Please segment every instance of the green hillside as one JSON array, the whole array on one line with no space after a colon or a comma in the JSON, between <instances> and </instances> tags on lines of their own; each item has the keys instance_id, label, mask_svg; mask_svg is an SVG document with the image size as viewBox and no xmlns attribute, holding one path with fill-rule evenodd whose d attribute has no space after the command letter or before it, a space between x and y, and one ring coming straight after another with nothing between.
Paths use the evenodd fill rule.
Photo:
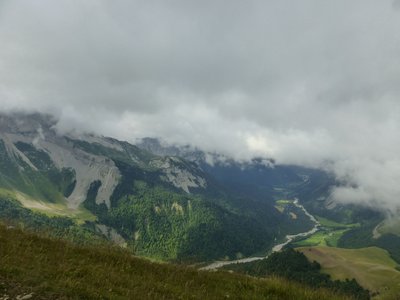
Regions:
<instances>
[{"instance_id":1,"label":"green hillside","mask_svg":"<svg viewBox=\"0 0 400 300\"><path fill-rule=\"evenodd\" d=\"M82 247L74 246L63 241L44 238L15 229L8 229L0 224L0 297L9 297L14 298L18 295L33 295L33 299L229 299L291 299L295 300L330 299L346 299L341 296L336 296L325 290L313 290L300 285L275 278L257 279L246 276L224 272L212 272L198 271L189 267L155 263L134 257L127 252L120 249L107 247Z\"/></svg>"},{"instance_id":2,"label":"green hillside","mask_svg":"<svg viewBox=\"0 0 400 300\"><path fill-rule=\"evenodd\" d=\"M359 249L345 249L330 247L306 247L297 249L303 252L310 260L314 260L320 263L323 271L331 275L335 279L355 278L362 286L368 289L375 294L376 299L400 299L400 273L397 269L398 265L389 255L387 251L376 247L372 247Z\"/></svg>"},{"instance_id":3,"label":"green hillside","mask_svg":"<svg viewBox=\"0 0 400 300\"><path fill-rule=\"evenodd\" d=\"M344 224L333 221L322 217L316 216L316 217L320 224L320 228L317 232L310 236L302 240L300 240L292 244L296 247L315 246L327 246L336 247L342 235L354 228L358 228L361 224Z\"/></svg>"},{"instance_id":4,"label":"green hillside","mask_svg":"<svg viewBox=\"0 0 400 300\"><path fill-rule=\"evenodd\" d=\"M266 249L270 244L271 238L267 230L254 220L243 214L231 212L201 196L189 195L176 192L161 186L150 187L145 181L136 181L132 184L133 188L130 193L112 202L112 208L108 209L103 205L97 205L94 200L95 187L88 193L88 197L84 204L86 208L98 216L100 222L115 229L130 242L130 246L136 254L153 258L159 260L208 260L212 258L223 258L227 256L233 258L243 255L249 255L260 249Z\"/></svg>"}]
</instances>

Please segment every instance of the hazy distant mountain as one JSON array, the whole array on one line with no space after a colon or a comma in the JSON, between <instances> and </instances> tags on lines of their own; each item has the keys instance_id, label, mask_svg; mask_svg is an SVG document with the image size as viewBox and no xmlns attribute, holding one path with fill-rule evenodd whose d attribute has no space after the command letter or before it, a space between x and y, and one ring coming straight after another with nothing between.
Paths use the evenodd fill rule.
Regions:
<instances>
[{"instance_id":1,"label":"hazy distant mountain","mask_svg":"<svg viewBox=\"0 0 400 300\"><path fill-rule=\"evenodd\" d=\"M335 183L333 177L323 171L295 166L285 165L277 165L272 159L260 158L255 158L249 161L238 161L228 156L212 152L205 152L193 147L189 145L183 146L171 145L154 138L145 138L138 141L136 145L140 148L156 155L167 156L177 156L182 157L197 164L202 170L211 175L221 183L238 193L259 199L270 200L275 197L291 197L298 196L296 191L301 190L311 185L315 178L325 181L325 188L328 188ZM328 191L324 191L325 197Z\"/></svg>"}]
</instances>

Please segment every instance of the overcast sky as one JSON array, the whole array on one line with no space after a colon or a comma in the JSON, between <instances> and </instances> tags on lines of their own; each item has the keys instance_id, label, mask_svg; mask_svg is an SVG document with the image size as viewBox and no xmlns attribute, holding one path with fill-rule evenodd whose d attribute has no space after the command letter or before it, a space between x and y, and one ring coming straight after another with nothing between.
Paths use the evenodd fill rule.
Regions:
<instances>
[{"instance_id":1,"label":"overcast sky","mask_svg":"<svg viewBox=\"0 0 400 300\"><path fill-rule=\"evenodd\" d=\"M366 203L389 209L400 208L400 0L345 0L207 1L176 0L144 1L59 0L37 1L0 0L0 110L20 109L52 112L61 118L59 127L65 130L77 128L128 140L146 136L160 137L174 143L189 143L207 150L216 150L243 159L258 155L275 158L278 163L290 163L329 169L352 186L336 189L332 194L338 201Z\"/></svg>"}]
</instances>

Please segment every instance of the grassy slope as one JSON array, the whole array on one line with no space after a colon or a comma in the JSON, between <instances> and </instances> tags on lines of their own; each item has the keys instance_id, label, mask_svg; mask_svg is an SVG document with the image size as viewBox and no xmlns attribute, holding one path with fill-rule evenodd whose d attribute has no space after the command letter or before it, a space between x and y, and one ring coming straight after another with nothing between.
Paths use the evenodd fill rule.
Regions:
<instances>
[{"instance_id":1,"label":"grassy slope","mask_svg":"<svg viewBox=\"0 0 400 300\"><path fill-rule=\"evenodd\" d=\"M22 206L35 212L42 213L50 217L57 216L66 217L70 218L78 224L82 224L86 221L90 221L93 222L97 220L96 216L83 207L79 207L78 209L72 209L67 206L67 202L65 200L54 203L43 201L39 199L35 199L27 195L20 192L6 189L0 187L0 197L8 199L13 199L18 201Z\"/></svg>"},{"instance_id":2,"label":"grassy slope","mask_svg":"<svg viewBox=\"0 0 400 300\"><path fill-rule=\"evenodd\" d=\"M376 247L372 247L359 249L345 249L329 247L307 247L296 249L303 252L310 260L314 260L320 263L323 271L331 275L333 279L355 278L363 287L368 289L373 292L379 292L377 299L400 299L400 272L395 269L397 265L390 257L387 251Z\"/></svg>"},{"instance_id":3,"label":"grassy slope","mask_svg":"<svg viewBox=\"0 0 400 300\"><path fill-rule=\"evenodd\" d=\"M82 206L76 209L70 208L67 205L66 200L62 203L50 203L30 198L28 196L15 192L15 198L20 202L23 207L30 209L33 211L39 212L51 217L54 216L59 216L71 218L73 220L78 224L81 224L87 221L95 222L98 218Z\"/></svg>"},{"instance_id":4,"label":"grassy slope","mask_svg":"<svg viewBox=\"0 0 400 300\"><path fill-rule=\"evenodd\" d=\"M120 249L79 247L71 245L61 241L45 239L14 229L8 229L0 225L0 297L6 294L12 297L33 292L36 299L186 299L190 298L217 299L229 298L236 299L343 299L322 290L313 291L296 284L277 279L257 279L245 276L223 272L203 272L187 267L154 263L133 257Z\"/></svg>"}]
</instances>

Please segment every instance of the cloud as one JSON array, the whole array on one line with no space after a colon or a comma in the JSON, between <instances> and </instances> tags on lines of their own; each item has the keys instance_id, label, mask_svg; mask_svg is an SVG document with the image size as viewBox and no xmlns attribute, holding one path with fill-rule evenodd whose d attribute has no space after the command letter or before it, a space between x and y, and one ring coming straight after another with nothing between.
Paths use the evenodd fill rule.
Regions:
<instances>
[{"instance_id":1,"label":"cloud","mask_svg":"<svg viewBox=\"0 0 400 300\"><path fill-rule=\"evenodd\" d=\"M396 10L400 10L400 1L398 0L393 0L392 5L392 7Z\"/></svg>"},{"instance_id":2,"label":"cloud","mask_svg":"<svg viewBox=\"0 0 400 300\"><path fill-rule=\"evenodd\" d=\"M0 6L0 110L22 109L51 112L60 117L59 130L78 128L129 140L145 136L158 136L175 143L190 143L208 150L217 150L244 160L256 155L272 157L280 163L289 163L328 169L350 186L334 190L333 195L337 201L364 203L387 210L400 207L400 189L395 188L400 176L400 138L397 134L400 130L400 47L398 1L381 0L327 1L314 0L286 1L177 1L104 1L100 0L76 1L38 1L2 0Z\"/></svg>"}]
</instances>

